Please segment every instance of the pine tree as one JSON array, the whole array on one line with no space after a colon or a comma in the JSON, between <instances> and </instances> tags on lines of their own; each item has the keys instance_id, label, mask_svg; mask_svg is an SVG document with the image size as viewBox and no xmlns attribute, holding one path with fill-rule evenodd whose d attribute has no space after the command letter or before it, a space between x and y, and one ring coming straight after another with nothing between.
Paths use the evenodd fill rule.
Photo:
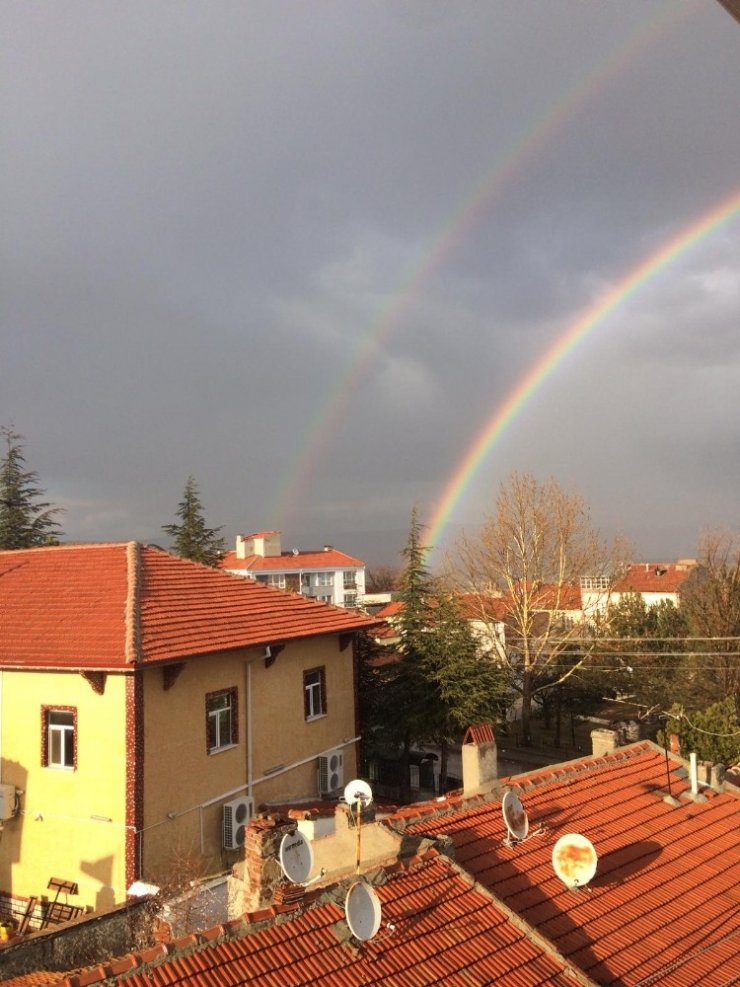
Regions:
<instances>
[{"instance_id":1,"label":"pine tree","mask_svg":"<svg viewBox=\"0 0 740 987\"><path fill-rule=\"evenodd\" d=\"M222 527L210 528L206 526L196 481L192 475L187 480L182 500L178 506L176 513L181 522L161 526L163 530L171 537L175 553L183 557L216 568L224 552L224 539L218 535Z\"/></svg>"},{"instance_id":2,"label":"pine tree","mask_svg":"<svg viewBox=\"0 0 740 987\"><path fill-rule=\"evenodd\" d=\"M469 623L460 612L454 597L445 592L437 579L430 574L426 564L428 549L422 542L422 526L414 509L407 546L402 550L406 561L400 598L404 605L399 617L401 659L392 685L395 695L394 711L405 726L403 758L406 763L412 742L437 744L441 750L440 785L445 786L447 750L471 723L498 718L506 687L506 675L487 657L483 657Z\"/></svg>"},{"instance_id":3,"label":"pine tree","mask_svg":"<svg viewBox=\"0 0 740 987\"><path fill-rule=\"evenodd\" d=\"M25 458L23 452L23 436L6 426L1 429L8 449L0 464L0 550L19 549L58 543L61 532L56 517L62 510L40 499L46 493L38 484L38 474L34 471L25 469Z\"/></svg>"}]
</instances>

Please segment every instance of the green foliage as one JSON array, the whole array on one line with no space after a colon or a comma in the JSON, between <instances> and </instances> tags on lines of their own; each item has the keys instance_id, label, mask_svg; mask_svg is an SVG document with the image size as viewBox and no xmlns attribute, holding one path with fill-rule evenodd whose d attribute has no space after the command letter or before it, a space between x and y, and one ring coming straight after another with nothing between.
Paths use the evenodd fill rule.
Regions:
<instances>
[{"instance_id":1,"label":"green foliage","mask_svg":"<svg viewBox=\"0 0 740 987\"><path fill-rule=\"evenodd\" d=\"M407 727L414 741L440 743L452 741L471 723L497 717L505 687L503 673L487 658L479 657L478 644L467 620L460 615L454 597L445 593L426 567L427 548L421 543L421 525L414 510L408 541L403 553L406 560L400 597L404 605L399 618L401 641L399 648L401 657L396 684L403 695Z\"/></svg>"},{"instance_id":2,"label":"green foliage","mask_svg":"<svg viewBox=\"0 0 740 987\"><path fill-rule=\"evenodd\" d=\"M690 657L685 653L686 621L684 614L669 601L662 601L653 606L647 606L641 594L624 594L617 603L610 606L605 620L598 630L607 637L625 638L624 643L610 641L605 650L606 655L612 652L615 671L613 681L620 684L623 691L633 695L638 703L650 708L656 707L663 709L676 700L681 700L690 681L688 672Z\"/></svg>"},{"instance_id":3,"label":"green foliage","mask_svg":"<svg viewBox=\"0 0 740 987\"><path fill-rule=\"evenodd\" d=\"M182 557L216 568L224 552L224 539L219 536L220 528L208 528L205 523L202 504L200 500L196 482L192 474L187 480L182 500L178 506L176 513L181 523L175 523L162 526L163 530L171 537L174 552Z\"/></svg>"},{"instance_id":4,"label":"green foliage","mask_svg":"<svg viewBox=\"0 0 740 987\"><path fill-rule=\"evenodd\" d=\"M56 518L62 509L53 506L48 502L41 500L45 492L38 484L38 473L25 469L25 458L23 452L23 436L8 427L1 428L7 447L5 455L0 463L0 550L20 549L52 544L58 544L58 538L62 533Z\"/></svg>"},{"instance_id":5,"label":"green foliage","mask_svg":"<svg viewBox=\"0 0 740 987\"><path fill-rule=\"evenodd\" d=\"M732 697L728 697L724 700L714 704L702 711L686 714L681 706L675 704L670 711L671 715L667 722L666 731L669 735L678 734L683 755L687 757L689 752L696 752L699 759L727 765L732 765L740 761L740 724ZM658 737L658 742L664 745L666 736L661 732Z\"/></svg>"}]
</instances>

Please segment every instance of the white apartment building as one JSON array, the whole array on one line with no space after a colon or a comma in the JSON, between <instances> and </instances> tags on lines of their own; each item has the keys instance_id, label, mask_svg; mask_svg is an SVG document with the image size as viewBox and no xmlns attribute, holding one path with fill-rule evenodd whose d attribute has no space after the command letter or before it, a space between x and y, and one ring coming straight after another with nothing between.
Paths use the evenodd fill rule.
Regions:
<instances>
[{"instance_id":1,"label":"white apartment building","mask_svg":"<svg viewBox=\"0 0 740 987\"><path fill-rule=\"evenodd\" d=\"M342 607L352 607L360 604L365 594L365 565L363 561L336 550L332 545L325 545L317 551L301 551L296 548L282 552L280 531L265 531L245 535L237 535L235 551L227 552L220 565L226 572L250 578L284 590L293 592Z\"/></svg>"}]
</instances>

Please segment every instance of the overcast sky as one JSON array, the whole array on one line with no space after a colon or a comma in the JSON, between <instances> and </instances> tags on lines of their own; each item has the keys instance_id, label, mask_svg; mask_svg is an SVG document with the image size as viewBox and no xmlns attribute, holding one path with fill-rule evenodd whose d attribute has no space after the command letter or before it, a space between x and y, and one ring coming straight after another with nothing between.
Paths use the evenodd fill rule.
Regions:
<instances>
[{"instance_id":1,"label":"overcast sky","mask_svg":"<svg viewBox=\"0 0 740 987\"><path fill-rule=\"evenodd\" d=\"M236 533L281 527L286 549L332 543L373 563L397 563L414 503L428 518L478 431L546 349L615 283L710 209L740 191L740 26L714 0L393 0L388 2L100 0L6 1L1 5L2 335L0 339L0 423L14 424L51 500L65 507L63 526L69 540L141 539L167 544L159 526L172 520L188 474L197 477L209 524L222 525L230 546ZM640 558L685 558L705 525L737 526L740 483L740 216L735 214L635 291L556 368L493 447L455 509L441 541L477 526L512 469L555 478L584 495L602 532L629 535Z\"/></svg>"}]
</instances>

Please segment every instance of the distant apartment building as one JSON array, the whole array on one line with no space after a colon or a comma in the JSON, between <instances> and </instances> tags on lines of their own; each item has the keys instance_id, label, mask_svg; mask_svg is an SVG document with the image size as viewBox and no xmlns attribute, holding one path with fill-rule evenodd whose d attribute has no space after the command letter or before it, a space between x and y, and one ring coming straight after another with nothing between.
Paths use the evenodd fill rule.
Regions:
<instances>
[{"instance_id":1,"label":"distant apartment building","mask_svg":"<svg viewBox=\"0 0 740 987\"><path fill-rule=\"evenodd\" d=\"M280 531L267 531L245 535L237 535L235 551L226 553L221 565L224 570L233 574L244 576L273 587L297 593L316 600L344 607L353 607L361 603L365 594L365 562L336 550L332 545L324 545L321 550L301 551L296 548L282 552Z\"/></svg>"},{"instance_id":2,"label":"distant apartment building","mask_svg":"<svg viewBox=\"0 0 740 987\"><path fill-rule=\"evenodd\" d=\"M645 562L631 564L620 578L616 579L608 575L584 576L580 579L581 598L583 611L590 614L620 602L623 597L634 594L642 597L646 606L651 607L663 602L670 602L676 607L680 606L681 595L696 577L700 569L696 560L685 559L674 562Z\"/></svg>"}]
</instances>

